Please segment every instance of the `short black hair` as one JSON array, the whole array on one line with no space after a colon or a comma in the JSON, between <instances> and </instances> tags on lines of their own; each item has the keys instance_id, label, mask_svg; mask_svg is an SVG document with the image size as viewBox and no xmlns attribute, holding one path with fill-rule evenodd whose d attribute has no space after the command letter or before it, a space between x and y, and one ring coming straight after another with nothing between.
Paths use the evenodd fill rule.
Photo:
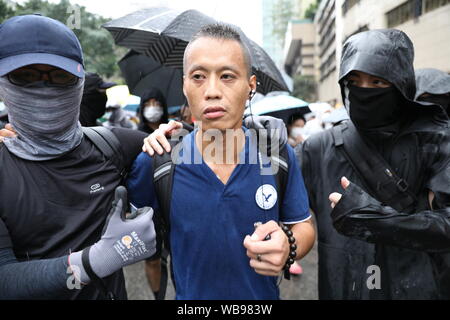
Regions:
<instances>
[{"instance_id":1,"label":"short black hair","mask_svg":"<svg viewBox=\"0 0 450 320\"><path fill-rule=\"evenodd\" d=\"M199 30L192 38L186 47L184 56L183 61L183 66L185 66L186 53L190 45L198 39L206 37L215 39L228 40L232 40L238 42L242 49L243 54L244 58L244 62L246 65L249 78L252 74L252 65L250 52L247 46L243 40L239 32L235 28L230 25L223 23L215 23L206 25Z\"/></svg>"},{"instance_id":2,"label":"short black hair","mask_svg":"<svg viewBox=\"0 0 450 320\"><path fill-rule=\"evenodd\" d=\"M289 126L293 125L293 123L300 119L304 121L305 125L306 123L306 121L303 113L295 113L291 115L290 115L288 119L288 124Z\"/></svg>"}]
</instances>

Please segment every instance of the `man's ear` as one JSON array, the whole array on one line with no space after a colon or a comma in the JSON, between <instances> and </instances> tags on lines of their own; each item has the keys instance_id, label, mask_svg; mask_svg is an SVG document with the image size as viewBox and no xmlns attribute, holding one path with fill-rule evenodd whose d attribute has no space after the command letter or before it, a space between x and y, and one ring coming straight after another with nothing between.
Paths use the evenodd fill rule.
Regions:
<instances>
[{"instance_id":1,"label":"man's ear","mask_svg":"<svg viewBox=\"0 0 450 320\"><path fill-rule=\"evenodd\" d=\"M185 75L183 75L183 93L185 97L187 97L185 87Z\"/></svg>"},{"instance_id":2,"label":"man's ear","mask_svg":"<svg viewBox=\"0 0 450 320\"><path fill-rule=\"evenodd\" d=\"M257 80L255 75L252 75L249 80L249 84L251 91L252 91L256 92L257 84Z\"/></svg>"}]
</instances>

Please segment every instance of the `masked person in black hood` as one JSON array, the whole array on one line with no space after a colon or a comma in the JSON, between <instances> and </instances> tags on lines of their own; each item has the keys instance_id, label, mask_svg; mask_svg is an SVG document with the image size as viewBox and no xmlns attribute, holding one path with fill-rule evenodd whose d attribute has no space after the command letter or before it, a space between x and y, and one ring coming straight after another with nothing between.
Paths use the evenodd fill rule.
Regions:
<instances>
[{"instance_id":1,"label":"masked person in black hood","mask_svg":"<svg viewBox=\"0 0 450 320\"><path fill-rule=\"evenodd\" d=\"M417 89L415 98L418 101L426 102L441 105L450 117L450 75L442 71L436 69L428 68L425 69L419 69L415 71L416 79L416 83Z\"/></svg>"},{"instance_id":2,"label":"masked person in black hood","mask_svg":"<svg viewBox=\"0 0 450 320\"><path fill-rule=\"evenodd\" d=\"M85 74L85 78L84 89L80 107L80 115L79 119L82 126L98 126L97 119L103 116L105 112L106 108L107 97L106 93L106 89L116 85L116 83L110 82L106 82L96 73L91 73L89 72Z\"/></svg>"},{"instance_id":3,"label":"masked person in black hood","mask_svg":"<svg viewBox=\"0 0 450 320\"><path fill-rule=\"evenodd\" d=\"M150 134L151 133L158 128L161 123L168 123L168 114L167 109L166 100L161 91L157 88L151 88L141 96L141 101L139 111L139 118L140 122L138 128L139 130Z\"/></svg>"},{"instance_id":4,"label":"masked person in black hood","mask_svg":"<svg viewBox=\"0 0 450 320\"><path fill-rule=\"evenodd\" d=\"M302 170L309 193L310 205L316 215L318 228L319 272L319 299L425 299L450 298L450 151L447 115L438 106L425 106L414 102L415 84L413 65L414 52L412 43L405 33L398 30L389 29L363 32L350 37L344 44L339 79L343 100L351 120L308 139L298 151L301 159Z\"/></svg>"}]
</instances>

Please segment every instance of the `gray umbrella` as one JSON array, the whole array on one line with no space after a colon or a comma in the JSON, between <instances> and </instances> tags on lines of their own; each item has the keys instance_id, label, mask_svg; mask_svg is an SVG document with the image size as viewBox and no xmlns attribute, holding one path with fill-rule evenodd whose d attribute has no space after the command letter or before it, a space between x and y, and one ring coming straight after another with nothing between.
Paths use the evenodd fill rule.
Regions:
<instances>
[{"instance_id":1,"label":"gray umbrella","mask_svg":"<svg viewBox=\"0 0 450 320\"><path fill-rule=\"evenodd\" d=\"M217 22L216 20L195 10L180 11L163 7L156 7L137 11L118 19L113 20L103 25L113 36L116 44L127 47L152 58L164 65L181 69L183 68L183 56L185 48L190 40L203 26ZM252 60L252 69L258 80L258 92L265 94L272 91L289 91L280 72L266 52L258 45L247 37L239 28L233 26L239 31L244 41L249 48Z\"/></svg>"}]
</instances>

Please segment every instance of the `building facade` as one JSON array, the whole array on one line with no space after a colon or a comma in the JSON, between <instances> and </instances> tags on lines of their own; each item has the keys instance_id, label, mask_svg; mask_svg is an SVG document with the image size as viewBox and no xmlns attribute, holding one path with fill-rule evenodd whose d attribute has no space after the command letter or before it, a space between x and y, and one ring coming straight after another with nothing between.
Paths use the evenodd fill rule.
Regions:
<instances>
[{"instance_id":1,"label":"building facade","mask_svg":"<svg viewBox=\"0 0 450 320\"><path fill-rule=\"evenodd\" d=\"M295 39L293 31L285 37L291 42L286 46L293 49L285 52L285 67L287 63L294 72L305 74L311 72L307 68L295 67L294 61L301 60L302 51L298 43L298 37L312 39L313 35L306 35L305 32L314 32L315 50L315 70L318 100L335 104L342 104L338 83L339 67L344 42L352 35L362 31L387 28L394 28L404 31L411 39L414 44L415 50L414 68L435 68L450 73L450 0L321 0L314 19L314 31L304 29Z\"/></svg>"},{"instance_id":2,"label":"building facade","mask_svg":"<svg viewBox=\"0 0 450 320\"><path fill-rule=\"evenodd\" d=\"M287 74L292 77L297 74L316 77L316 70L315 37L316 39L315 25L312 20L304 19L302 20L293 20L289 22L286 37L285 56L284 69Z\"/></svg>"}]
</instances>

